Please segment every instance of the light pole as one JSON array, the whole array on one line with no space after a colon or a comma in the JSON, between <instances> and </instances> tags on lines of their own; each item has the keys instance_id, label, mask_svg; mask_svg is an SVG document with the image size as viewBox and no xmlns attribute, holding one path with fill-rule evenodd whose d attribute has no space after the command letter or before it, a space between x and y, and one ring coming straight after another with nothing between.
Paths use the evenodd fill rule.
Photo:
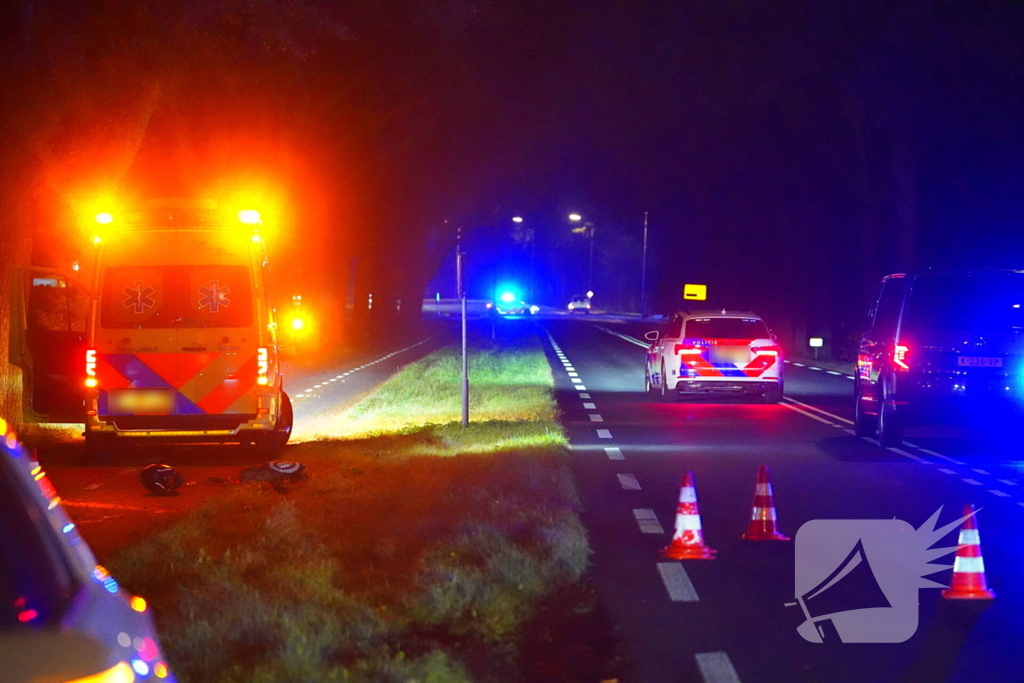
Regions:
<instances>
[{"instance_id":1,"label":"light pole","mask_svg":"<svg viewBox=\"0 0 1024 683\"><path fill-rule=\"evenodd\" d=\"M587 221L579 228L573 228L573 233L582 233L588 236L590 240L588 264L588 291L593 291L593 281L592 277L593 271L593 256L595 227L592 222ZM583 220L582 215L575 213L571 213L568 217L570 221L579 222Z\"/></svg>"},{"instance_id":2,"label":"light pole","mask_svg":"<svg viewBox=\"0 0 1024 683\"><path fill-rule=\"evenodd\" d=\"M641 300L640 304L642 318L646 318L646 261L648 237L648 212L645 210L644 217L643 248L642 253L641 293Z\"/></svg>"}]
</instances>

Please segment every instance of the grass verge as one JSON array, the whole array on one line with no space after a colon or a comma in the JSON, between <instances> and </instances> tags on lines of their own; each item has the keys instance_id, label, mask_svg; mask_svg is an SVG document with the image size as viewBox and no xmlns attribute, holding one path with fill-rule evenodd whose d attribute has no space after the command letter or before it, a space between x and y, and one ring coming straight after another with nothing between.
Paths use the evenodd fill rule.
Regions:
<instances>
[{"instance_id":1,"label":"grass verge","mask_svg":"<svg viewBox=\"0 0 1024 683\"><path fill-rule=\"evenodd\" d=\"M538 340L534 337L496 346L485 340L474 344L471 366L473 426L463 432L459 427L459 365L454 349L444 349L408 366L347 412L318 427L320 438L288 448L287 457L307 464L309 480L287 488L237 484L169 528L119 554L110 564L121 581L153 604L167 656L182 681L494 681L599 679L600 656L607 645L597 624L597 601L580 579L588 563L589 550L552 395L552 377ZM345 441L326 438L345 433Z\"/></svg>"}]
</instances>

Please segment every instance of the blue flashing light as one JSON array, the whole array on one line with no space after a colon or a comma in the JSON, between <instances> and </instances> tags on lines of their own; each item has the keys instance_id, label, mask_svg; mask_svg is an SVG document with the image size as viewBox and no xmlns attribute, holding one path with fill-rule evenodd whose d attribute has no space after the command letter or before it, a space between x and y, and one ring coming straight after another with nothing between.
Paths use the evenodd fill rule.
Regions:
<instances>
[{"instance_id":1,"label":"blue flashing light","mask_svg":"<svg viewBox=\"0 0 1024 683\"><path fill-rule=\"evenodd\" d=\"M516 302L517 298L515 293L510 291L506 291L501 294L499 298L501 302L507 303L511 303Z\"/></svg>"},{"instance_id":2,"label":"blue flashing light","mask_svg":"<svg viewBox=\"0 0 1024 683\"><path fill-rule=\"evenodd\" d=\"M64 534L70 533L75 527L74 523L69 522L69 523L64 526L62 530Z\"/></svg>"},{"instance_id":3,"label":"blue flashing light","mask_svg":"<svg viewBox=\"0 0 1024 683\"><path fill-rule=\"evenodd\" d=\"M132 659L132 667L135 671L135 672L141 676L147 676L150 670L149 666L146 662L141 659Z\"/></svg>"},{"instance_id":4,"label":"blue flashing light","mask_svg":"<svg viewBox=\"0 0 1024 683\"><path fill-rule=\"evenodd\" d=\"M119 590L119 586L117 582L113 578L108 576L107 578L103 580L103 586L108 592L112 594L116 594Z\"/></svg>"}]
</instances>

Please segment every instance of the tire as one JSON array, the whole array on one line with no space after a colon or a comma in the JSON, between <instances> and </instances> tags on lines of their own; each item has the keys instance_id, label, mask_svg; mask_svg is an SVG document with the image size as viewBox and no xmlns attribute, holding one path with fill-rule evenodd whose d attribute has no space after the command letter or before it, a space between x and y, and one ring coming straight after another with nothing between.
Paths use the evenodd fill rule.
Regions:
<instances>
[{"instance_id":1,"label":"tire","mask_svg":"<svg viewBox=\"0 0 1024 683\"><path fill-rule=\"evenodd\" d=\"M883 447L900 447L903 442L903 426L896 412L895 405L887 399L884 387L880 392L876 433L877 439Z\"/></svg>"},{"instance_id":2,"label":"tire","mask_svg":"<svg viewBox=\"0 0 1024 683\"><path fill-rule=\"evenodd\" d=\"M662 363L661 370L660 397L662 402L669 403L675 403L678 399L678 394L677 390L669 390L667 387L667 375L664 363Z\"/></svg>"},{"instance_id":3,"label":"tire","mask_svg":"<svg viewBox=\"0 0 1024 683\"><path fill-rule=\"evenodd\" d=\"M284 447L289 441L293 426L294 418L292 404L287 393L282 392L281 397L281 412L275 426L275 435L277 439L279 449Z\"/></svg>"},{"instance_id":4,"label":"tire","mask_svg":"<svg viewBox=\"0 0 1024 683\"><path fill-rule=\"evenodd\" d=\"M645 387L644 391L647 396L652 396L655 392L655 388L651 380L649 370L645 365Z\"/></svg>"},{"instance_id":5,"label":"tire","mask_svg":"<svg viewBox=\"0 0 1024 683\"><path fill-rule=\"evenodd\" d=\"M875 436L877 426L876 419L868 415L863 412L861 397L858 390L855 394L854 419L854 432L857 437L871 437Z\"/></svg>"},{"instance_id":6,"label":"tire","mask_svg":"<svg viewBox=\"0 0 1024 683\"><path fill-rule=\"evenodd\" d=\"M781 402L784 395L783 387L780 383L777 387L767 390L763 395L764 402L770 404L776 404Z\"/></svg>"}]
</instances>

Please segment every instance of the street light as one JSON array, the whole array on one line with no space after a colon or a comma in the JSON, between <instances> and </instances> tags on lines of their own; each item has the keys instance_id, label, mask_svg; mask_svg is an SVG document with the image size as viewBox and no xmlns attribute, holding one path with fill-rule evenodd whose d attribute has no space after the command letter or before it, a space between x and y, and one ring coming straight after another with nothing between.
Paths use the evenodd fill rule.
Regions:
<instances>
[{"instance_id":1,"label":"street light","mask_svg":"<svg viewBox=\"0 0 1024 683\"><path fill-rule=\"evenodd\" d=\"M521 223L523 222L523 218L519 216L514 216L513 218L512 216L512 221L516 223Z\"/></svg>"},{"instance_id":2,"label":"street light","mask_svg":"<svg viewBox=\"0 0 1024 683\"><path fill-rule=\"evenodd\" d=\"M588 235L590 240L588 267L588 290L592 290L593 280L593 261L594 239L595 227L592 222L588 221L578 228L573 228L573 233L582 233ZM569 220L576 222L582 221L582 215L577 213L570 213L568 216Z\"/></svg>"}]
</instances>

